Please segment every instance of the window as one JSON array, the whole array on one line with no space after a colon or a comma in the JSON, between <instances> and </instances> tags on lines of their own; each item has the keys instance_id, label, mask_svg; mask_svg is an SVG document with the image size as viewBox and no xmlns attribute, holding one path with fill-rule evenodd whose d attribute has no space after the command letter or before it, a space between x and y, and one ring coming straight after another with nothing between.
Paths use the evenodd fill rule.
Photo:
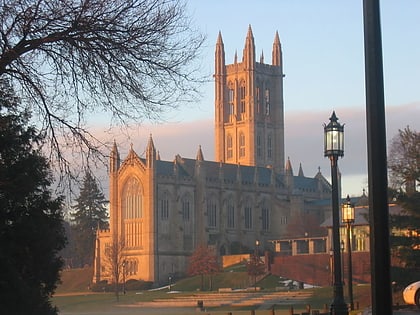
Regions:
<instances>
[{"instance_id":1,"label":"window","mask_svg":"<svg viewBox=\"0 0 420 315\"><path fill-rule=\"evenodd\" d=\"M227 228L234 228L235 226L235 209L232 201L230 201L228 202L227 211Z\"/></svg>"},{"instance_id":2,"label":"window","mask_svg":"<svg viewBox=\"0 0 420 315\"><path fill-rule=\"evenodd\" d=\"M227 135L227 141L226 139L227 145L227 159L232 159L233 157L233 148L232 137L231 135Z\"/></svg>"},{"instance_id":3,"label":"window","mask_svg":"<svg viewBox=\"0 0 420 315\"><path fill-rule=\"evenodd\" d=\"M260 157L262 156L261 138L261 136L259 135L257 135L257 156Z\"/></svg>"},{"instance_id":4,"label":"window","mask_svg":"<svg viewBox=\"0 0 420 315\"><path fill-rule=\"evenodd\" d=\"M264 231L268 231L269 229L270 220L270 216L269 209L264 207L263 209L262 207L262 230Z\"/></svg>"},{"instance_id":5,"label":"window","mask_svg":"<svg viewBox=\"0 0 420 315\"><path fill-rule=\"evenodd\" d=\"M281 217L280 218L280 224L284 225L289 223L288 222L287 216L283 216Z\"/></svg>"},{"instance_id":6,"label":"window","mask_svg":"<svg viewBox=\"0 0 420 315\"><path fill-rule=\"evenodd\" d=\"M272 157L272 136L270 135L268 135L267 142L267 156L270 160Z\"/></svg>"},{"instance_id":7,"label":"window","mask_svg":"<svg viewBox=\"0 0 420 315\"><path fill-rule=\"evenodd\" d=\"M239 138L239 155L240 157L244 157L245 155L245 135L242 133L240 133Z\"/></svg>"},{"instance_id":8,"label":"window","mask_svg":"<svg viewBox=\"0 0 420 315\"><path fill-rule=\"evenodd\" d=\"M234 89L230 87L228 90L228 101L229 111L229 115L234 115Z\"/></svg>"},{"instance_id":9,"label":"window","mask_svg":"<svg viewBox=\"0 0 420 315\"><path fill-rule=\"evenodd\" d=\"M208 226L211 227L216 227L217 225L217 207L215 202L213 201L215 200L209 200L207 204L207 216Z\"/></svg>"},{"instance_id":10,"label":"window","mask_svg":"<svg viewBox=\"0 0 420 315\"><path fill-rule=\"evenodd\" d=\"M246 83L242 82L239 90L240 102L240 113L242 114L246 112L246 106L245 101L246 91L245 84Z\"/></svg>"},{"instance_id":11,"label":"window","mask_svg":"<svg viewBox=\"0 0 420 315\"><path fill-rule=\"evenodd\" d=\"M265 92L265 102L266 114L267 116L270 115L270 93L269 89L266 89Z\"/></svg>"},{"instance_id":12,"label":"window","mask_svg":"<svg viewBox=\"0 0 420 315\"><path fill-rule=\"evenodd\" d=\"M248 205L244 207L245 224L245 229L252 229L252 211L250 206Z\"/></svg>"},{"instance_id":13,"label":"window","mask_svg":"<svg viewBox=\"0 0 420 315\"><path fill-rule=\"evenodd\" d=\"M135 178L131 178L127 183L125 187L123 195L124 195L123 200L123 215L124 219L134 219L142 217L142 199L140 185L139 181Z\"/></svg>"},{"instance_id":14,"label":"window","mask_svg":"<svg viewBox=\"0 0 420 315\"><path fill-rule=\"evenodd\" d=\"M189 221L190 219L190 201L186 198L184 198L182 202L182 217L183 221Z\"/></svg>"},{"instance_id":15,"label":"window","mask_svg":"<svg viewBox=\"0 0 420 315\"><path fill-rule=\"evenodd\" d=\"M166 192L163 197L160 201L160 219L163 221L165 221L169 219L169 202Z\"/></svg>"},{"instance_id":16,"label":"window","mask_svg":"<svg viewBox=\"0 0 420 315\"><path fill-rule=\"evenodd\" d=\"M123 270L121 271L125 272L126 275L136 275L138 271L138 261L136 260L124 260L125 264L123 266Z\"/></svg>"},{"instance_id":17,"label":"window","mask_svg":"<svg viewBox=\"0 0 420 315\"><path fill-rule=\"evenodd\" d=\"M256 90L256 111L258 115L261 111L261 101L260 97L261 99L260 87L257 87Z\"/></svg>"}]
</instances>

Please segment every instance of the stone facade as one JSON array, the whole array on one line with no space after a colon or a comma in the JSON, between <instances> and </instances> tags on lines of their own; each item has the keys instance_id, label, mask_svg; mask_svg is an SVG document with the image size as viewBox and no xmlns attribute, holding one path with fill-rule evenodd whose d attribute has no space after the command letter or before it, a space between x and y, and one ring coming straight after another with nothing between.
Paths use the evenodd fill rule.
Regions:
<instances>
[{"instance_id":1,"label":"stone facade","mask_svg":"<svg viewBox=\"0 0 420 315\"><path fill-rule=\"evenodd\" d=\"M263 57L256 63L254 40L250 26L246 39L243 60L239 63L236 56L233 64L225 65L223 42L220 33L217 40L215 62L215 129L216 161L206 161L199 146L195 160L177 155L173 161L164 161L159 158L151 135L144 156L138 156L132 148L122 163L115 143L110 156L110 231L98 231L96 249L94 283L103 280L114 281L110 272L110 247L117 242L122 243L116 263L122 264L126 279L140 279L165 284L170 276L186 273L189 257L198 245L205 244L213 248L220 255L246 253L254 250L256 240L260 240L260 250L273 249L271 240L280 239L286 231L289 222L296 216L315 212L321 223L325 218L325 207L319 207L319 201L330 197L331 187L319 171L313 178L305 177L300 167L297 177L293 173L291 162L284 159L283 80L281 48L278 33L276 33L273 46L272 65L264 64Z\"/></svg>"}]
</instances>

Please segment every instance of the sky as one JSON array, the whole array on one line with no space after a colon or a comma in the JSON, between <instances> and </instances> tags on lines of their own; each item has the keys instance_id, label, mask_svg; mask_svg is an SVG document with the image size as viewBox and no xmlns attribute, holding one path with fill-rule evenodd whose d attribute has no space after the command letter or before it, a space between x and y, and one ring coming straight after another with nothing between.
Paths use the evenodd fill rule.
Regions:
<instances>
[{"instance_id":1,"label":"sky","mask_svg":"<svg viewBox=\"0 0 420 315\"><path fill-rule=\"evenodd\" d=\"M260 1L242 0L214 0L210 1L188 0L187 5L188 14L192 17L194 26L207 36L200 61L203 75L207 76L210 82L202 86L202 98L196 105L182 105L175 111L167 112L164 123L146 123L132 129L117 140L123 159L131 144L139 155L143 154L150 133L163 160L173 160L176 154L189 158L195 158L198 147L201 144L205 160L214 160L214 84L211 80L214 72L214 54L217 35L221 32L224 44L227 64L233 63L235 51L241 60L248 26L252 27L256 48L256 55L264 54L266 63L271 63L271 50L276 30L278 31L282 47L284 73L285 157L290 159L296 176L301 163L305 176L312 177L320 170L326 178L330 179L330 161L323 156L323 124L328 122L334 109L341 123L345 125L345 153L338 165L342 176L342 195L360 196L364 188L368 193L365 102L364 64L363 1L345 0L264 0ZM406 0L400 1L386 0L381 2L381 16L387 136L388 144L397 131L408 126L414 130L420 131L420 0Z\"/></svg>"}]
</instances>

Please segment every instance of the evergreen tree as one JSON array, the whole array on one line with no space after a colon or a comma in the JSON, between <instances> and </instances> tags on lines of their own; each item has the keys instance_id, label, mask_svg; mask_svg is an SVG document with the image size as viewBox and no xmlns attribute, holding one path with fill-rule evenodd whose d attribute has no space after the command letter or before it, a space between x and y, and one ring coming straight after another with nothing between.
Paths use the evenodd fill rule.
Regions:
<instances>
[{"instance_id":1,"label":"evergreen tree","mask_svg":"<svg viewBox=\"0 0 420 315\"><path fill-rule=\"evenodd\" d=\"M87 264L88 265L92 265L94 257L95 236L97 229L108 229L108 217L106 205L107 201L97 185L97 182L90 172L86 172L83 181L79 196L76 200L76 205L72 208L75 210L72 214L74 224L75 236L75 244L77 255L76 259L79 261L80 268Z\"/></svg>"},{"instance_id":2,"label":"evergreen tree","mask_svg":"<svg viewBox=\"0 0 420 315\"><path fill-rule=\"evenodd\" d=\"M0 80L0 309L3 314L38 314L42 315L57 314L57 310L51 303L50 298L54 291L59 280L59 272L62 266L62 260L58 257L58 253L65 245L62 210L62 198L53 197L49 189L52 181L49 166L46 159L42 156L38 146L42 141L33 127L27 127L29 116L27 112L23 114L16 111L20 101L16 98L11 86L5 80Z\"/></svg>"}]
</instances>

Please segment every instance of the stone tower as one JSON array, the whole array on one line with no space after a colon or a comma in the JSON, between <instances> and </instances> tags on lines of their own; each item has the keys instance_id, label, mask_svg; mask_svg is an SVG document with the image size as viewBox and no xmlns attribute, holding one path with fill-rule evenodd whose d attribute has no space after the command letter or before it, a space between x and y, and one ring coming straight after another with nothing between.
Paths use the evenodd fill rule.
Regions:
<instances>
[{"instance_id":1,"label":"stone tower","mask_svg":"<svg viewBox=\"0 0 420 315\"><path fill-rule=\"evenodd\" d=\"M282 52L278 32L275 35L272 52L272 65L266 64L262 53L258 63L256 60L254 39L251 26L249 26L242 57L242 61L238 62L236 53L233 64L226 65L223 40L220 31L217 39L215 55L215 159L221 162L253 166L272 167L278 172L284 173L284 117Z\"/></svg>"}]
</instances>

